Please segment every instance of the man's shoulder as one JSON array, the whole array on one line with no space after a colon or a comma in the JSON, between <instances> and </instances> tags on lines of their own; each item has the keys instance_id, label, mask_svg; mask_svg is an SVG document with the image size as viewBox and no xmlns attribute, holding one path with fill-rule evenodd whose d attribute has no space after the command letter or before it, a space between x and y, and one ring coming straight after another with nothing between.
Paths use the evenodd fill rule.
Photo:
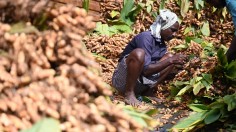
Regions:
<instances>
[{"instance_id":1,"label":"man's shoulder","mask_svg":"<svg viewBox=\"0 0 236 132\"><path fill-rule=\"evenodd\" d=\"M151 31L147 30L149 31L144 31L138 34L141 35L151 35Z\"/></svg>"},{"instance_id":2,"label":"man's shoulder","mask_svg":"<svg viewBox=\"0 0 236 132\"><path fill-rule=\"evenodd\" d=\"M139 38L152 38L151 32L149 31L144 31L140 33L136 36Z\"/></svg>"}]
</instances>

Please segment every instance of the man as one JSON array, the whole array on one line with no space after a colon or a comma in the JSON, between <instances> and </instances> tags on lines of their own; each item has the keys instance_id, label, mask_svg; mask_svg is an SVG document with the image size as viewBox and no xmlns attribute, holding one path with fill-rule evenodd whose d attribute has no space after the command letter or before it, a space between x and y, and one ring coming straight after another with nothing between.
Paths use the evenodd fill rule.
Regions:
<instances>
[{"instance_id":1,"label":"man","mask_svg":"<svg viewBox=\"0 0 236 132\"><path fill-rule=\"evenodd\" d=\"M112 79L112 84L119 92L125 96L125 102L130 105L137 106L142 103L134 96L138 94L141 95L152 96L154 95L153 91L153 87L154 87L159 83L166 78L167 75L171 72L175 65L182 65L186 57L180 54L173 55L167 52L167 48L164 41L168 41L172 39L176 31L178 31L179 27L178 19L176 14L168 10L161 10L159 15L156 20L151 26L149 31L142 32L135 36L129 43L124 50L120 57L118 66L114 72Z\"/></svg>"},{"instance_id":2,"label":"man","mask_svg":"<svg viewBox=\"0 0 236 132\"><path fill-rule=\"evenodd\" d=\"M217 8L222 8L226 6L230 14L231 14L234 26L235 28L236 26L236 0L206 0L206 2L212 5ZM231 61L236 59L236 32L235 33L233 39L229 48L226 54L228 61L228 62L232 62Z\"/></svg>"}]
</instances>

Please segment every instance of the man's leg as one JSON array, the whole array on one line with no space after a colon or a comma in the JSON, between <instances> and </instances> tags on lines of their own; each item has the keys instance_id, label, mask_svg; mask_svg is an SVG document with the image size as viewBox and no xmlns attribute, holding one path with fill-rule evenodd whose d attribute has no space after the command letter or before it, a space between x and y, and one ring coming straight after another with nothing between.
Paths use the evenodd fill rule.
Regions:
<instances>
[{"instance_id":1,"label":"man's leg","mask_svg":"<svg viewBox=\"0 0 236 132\"><path fill-rule=\"evenodd\" d=\"M156 86L157 85L165 79L168 75L174 68L174 65L171 65L165 68L165 69L161 71L157 80ZM147 96L157 102L161 102L161 100L157 98L156 99L155 90L157 89L150 88L146 91L144 91L146 92L141 95ZM164 55L158 63L161 63L161 61L173 56L172 54L168 53Z\"/></svg>"},{"instance_id":2,"label":"man's leg","mask_svg":"<svg viewBox=\"0 0 236 132\"><path fill-rule=\"evenodd\" d=\"M124 94L125 96L125 102L133 106L137 106L141 104L141 102L136 99L135 95L134 90L136 86L137 79L138 79L143 69L144 62L145 58L145 51L142 49L138 48L134 50L129 54L129 55L126 60L127 70L126 85L126 89Z\"/></svg>"},{"instance_id":3,"label":"man's leg","mask_svg":"<svg viewBox=\"0 0 236 132\"><path fill-rule=\"evenodd\" d=\"M232 62L231 61L236 59L236 36L234 36L230 46L226 54L228 61L228 62Z\"/></svg>"}]
</instances>

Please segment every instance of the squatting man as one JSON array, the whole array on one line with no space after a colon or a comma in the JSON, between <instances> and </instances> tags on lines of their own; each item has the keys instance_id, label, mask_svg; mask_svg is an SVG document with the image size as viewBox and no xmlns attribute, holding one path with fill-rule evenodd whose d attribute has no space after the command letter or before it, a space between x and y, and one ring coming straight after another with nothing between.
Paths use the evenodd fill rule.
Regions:
<instances>
[{"instance_id":1,"label":"squatting man","mask_svg":"<svg viewBox=\"0 0 236 132\"><path fill-rule=\"evenodd\" d=\"M165 9L166 10L160 10L160 13L157 17L155 22L150 26L150 30L142 32L136 35L128 44L122 53L117 66L114 72L112 79L112 84L125 98L125 102L133 106L138 106L142 104L136 97L136 95L140 95L144 96L155 97L154 89L156 86L158 84L165 79L170 72L174 69L175 65L183 65L187 56L180 54L172 54L167 52L167 47L165 41L168 41L172 39L179 28L178 18L177 15L169 10Z\"/></svg>"}]
</instances>

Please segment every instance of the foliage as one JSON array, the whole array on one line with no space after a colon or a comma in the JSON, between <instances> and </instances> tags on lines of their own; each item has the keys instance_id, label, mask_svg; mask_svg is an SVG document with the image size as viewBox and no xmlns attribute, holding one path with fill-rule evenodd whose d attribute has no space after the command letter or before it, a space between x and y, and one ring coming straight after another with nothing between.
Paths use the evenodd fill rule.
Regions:
<instances>
[{"instance_id":1,"label":"foliage","mask_svg":"<svg viewBox=\"0 0 236 132\"><path fill-rule=\"evenodd\" d=\"M140 12L143 7L143 4L139 3L136 5L134 4L134 0L124 0L124 6L121 11L120 20L124 22L129 26L130 26L134 23L135 19L135 16Z\"/></svg>"},{"instance_id":2,"label":"foliage","mask_svg":"<svg viewBox=\"0 0 236 132\"><path fill-rule=\"evenodd\" d=\"M90 0L83 0L83 4L82 4L84 9L88 12L89 8L89 6Z\"/></svg>"},{"instance_id":3,"label":"foliage","mask_svg":"<svg viewBox=\"0 0 236 132\"><path fill-rule=\"evenodd\" d=\"M171 89L175 96L181 96L186 93L189 92L193 92L194 95L197 95L200 91L201 90L205 88L207 92L211 87L212 83L213 83L211 74L206 74L202 73L201 76L197 76L192 79L189 81L177 81L172 84L172 88Z\"/></svg>"},{"instance_id":4,"label":"foliage","mask_svg":"<svg viewBox=\"0 0 236 132\"><path fill-rule=\"evenodd\" d=\"M28 25L26 23L22 22L18 22L18 23L12 25L12 27L10 31L8 32L13 34L16 33L39 33L38 29L34 26Z\"/></svg>"},{"instance_id":5,"label":"foliage","mask_svg":"<svg viewBox=\"0 0 236 132\"><path fill-rule=\"evenodd\" d=\"M150 109L146 111L141 112L135 109L134 107L127 105L128 106L123 106L123 108L124 112L128 114L137 122L144 127L151 129L152 129L158 125L159 123L159 122L153 119L152 116L156 115L158 113L157 109Z\"/></svg>"},{"instance_id":6,"label":"foliage","mask_svg":"<svg viewBox=\"0 0 236 132\"><path fill-rule=\"evenodd\" d=\"M207 21L206 20L203 24L202 28L201 29L201 33L206 36L210 36L209 22Z\"/></svg>"},{"instance_id":7,"label":"foliage","mask_svg":"<svg viewBox=\"0 0 236 132\"><path fill-rule=\"evenodd\" d=\"M234 86L235 86L236 82L236 61L232 61L229 63L228 64L227 58L225 54L225 53L224 49L220 48L222 49L219 49L217 53L218 59L218 64L215 68L215 75L214 75L215 77L220 79L226 83L231 84Z\"/></svg>"},{"instance_id":8,"label":"foliage","mask_svg":"<svg viewBox=\"0 0 236 132\"><path fill-rule=\"evenodd\" d=\"M100 35L104 35L111 36L118 33L128 33L132 32L132 31L128 25L124 24L116 25L114 25L110 27L109 28L108 24L102 24L101 22L97 22L96 25L96 27L95 32L96 32Z\"/></svg>"},{"instance_id":9,"label":"foliage","mask_svg":"<svg viewBox=\"0 0 236 132\"><path fill-rule=\"evenodd\" d=\"M200 53L200 57L203 59L209 56L215 56L216 54L215 48L214 48L213 44L206 41L205 41L199 37L198 36L194 37L190 37L188 36L186 37L185 38L185 43L181 44L178 45L172 48L172 50L182 51L188 49L191 43L191 41L192 41L196 43L200 44L203 49L204 50Z\"/></svg>"},{"instance_id":10,"label":"foliage","mask_svg":"<svg viewBox=\"0 0 236 132\"><path fill-rule=\"evenodd\" d=\"M183 18L184 17L185 17L187 12L188 12L190 5L190 4L189 0L181 0L180 8L180 12Z\"/></svg>"},{"instance_id":11,"label":"foliage","mask_svg":"<svg viewBox=\"0 0 236 132\"><path fill-rule=\"evenodd\" d=\"M114 34L123 33L130 33L132 32L132 28L131 27L135 21L135 18L138 13L142 10L145 5L143 3L139 3L136 5L135 6L134 0L125 0L124 2L124 6L121 11L121 13L120 13L116 11L112 11L110 14L110 15L112 19L110 20L108 20L109 25L107 24L103 24L100 22L98 22L96 27L95 32L96 32L101 35L106 35L110 36ZM117 16L121 16L117 19L116 18ZM110 25L112 26L109 26Z\"/></svg>"},{"instance_id":12,"label":"foliage","mask_svg":"<svg viewBox=\"0 0 236 132\"><path fill-rule=\"evenodd\" d=\"M200 10L204 7L204 0L194 0L194 5L195 9Z\"/></svg>"},{"instance_id":13,"label":"foliage","mask_svg":"<svg viewBox=\"0 0 236 132\"><path fill-rule=\"evenodd\" d=\"M227 95L223 97L208 105L200 104L190 104L189 106L195 113L191 115L187 118L181 121L174 126L173 127L172 129L184 131L189 131L195 129L196 129L205 125L210 124L219 120L219 121L226 122L229 117L230 119L230 115L235 114L236 114L235 110L236 108L236 94L231 94L233 95Z\"/></svg>"},{"instance_id":14,"label":"foliage","mask_svg":"<svg viewBox=\"0 0 236 132\"><path fill-rule=\"evenodd\" d=\"M164 9L165 3L169 1L167 0L161 0L161 2L159 6L159 9Z\"/></svg>"},{"instance_id":15,"label":"foliage","mask_svg":"<svg viewBox=\"0 0 236 132\"><path fill-rule=\"evenodd\" d=\"M56 120L51 118L45 118L39 121L31 128L26 130L22 130L21 132L58 132L62 131L60 129L59 121Z\"/></svg>"}]
</instances>

